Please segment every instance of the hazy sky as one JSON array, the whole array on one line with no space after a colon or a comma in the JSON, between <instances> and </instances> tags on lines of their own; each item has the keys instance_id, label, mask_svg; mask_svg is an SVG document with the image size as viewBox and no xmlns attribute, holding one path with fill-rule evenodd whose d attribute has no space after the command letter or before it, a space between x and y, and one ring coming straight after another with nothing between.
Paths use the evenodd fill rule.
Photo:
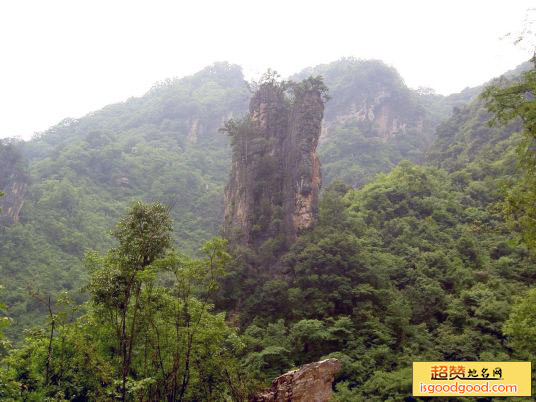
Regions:
<instances>
[{"instance_id":1,"label":"hazy sky","mask_svg":"<svg viewBox=\"0 0 536 402\"><path fill-rule=\"evenodd\" d=\"M472 0L337 1L255 0L184 1L54 0L1 0L0 8L0 137L17 136L28 138L36 131L42 131L66 117L78 117L107 104L143 94L154 82L168 77L189 75L214 62L224 60L242 65L248 78L256 77L270 66L286 76L308 66L332 61L344 56L381 59L398 69L410 87L429 86L444 94L456 92L467 86L477 85L529 59L530 51L513 45L511 40L499 40L508 32L520 32L527 9L533 5L533 0L488 1Z\"/></svg>"}]
</instances>

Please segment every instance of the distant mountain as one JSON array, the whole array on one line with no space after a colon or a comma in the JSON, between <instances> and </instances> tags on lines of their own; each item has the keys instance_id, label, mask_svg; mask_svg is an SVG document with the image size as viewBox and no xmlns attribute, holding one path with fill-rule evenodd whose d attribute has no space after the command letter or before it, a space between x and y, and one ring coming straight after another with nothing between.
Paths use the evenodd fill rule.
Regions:
<instances>
[{"instance_id":1,"label":"distant mountain","mask_svg":"<svg viewBox=\"0 0 536 402\"><path fill-rule=\"evenodd\" d=\"M525 344L516 347L504 329L506 323L518 322L518 315L510 313L517 297L536 285L536 262L516 224L507 220L505 214L505 190L518 179L516 146L520 139L520 123L489 127L491 116L478 96L480 91L467 90L458 95L443 97L424 92L416 94L394 83L398 82L389 68L369 69L370 63L350 60L350 77L359 77L359 70L376 79L376 92L385 96L370 97L362 83L355 90L355 102L333 101L331 112L326 111L328 134L323 149L338 151L323 168L337 168L357 189L339 182L326 186L320 201L316 226L301 235L272 266L277 269L266 272L248 261L249 254L234 264L222 288L221 306L241 328L248 348L244 363L256 377L268 380L290 368L329 357L339 359L342 368L335 378L335 399L348 401L375 400L406 400L411 393L411 365L413 361L506 361L527 359ZM413 138L413 155L423 159L422 166L404 160L388 172L372 176L389 168L405 148L390 146L397 137L401 145ZM386 115L403 122L414 130L389 132L381 123ZM278 254L266 252L261 261L267 261ZM434 130L434 126L441 116L448 117ZM432 130L419 131L418 121ZM328 69L344 65L347 61L333 63ZM349 123L339 120L341 116L348 116ZM419 146L418 139L429 143Z\"/></svg>"},{"instance_id":2,"label":"distant mountain","mask_svg":"<svg viewBox=\"0 0 536 402\"><path fill-rule=\"evenodd\" d=\"M223 221L223 187L228 175L230 156L227 136L219 131L225 120L246 111L249 92L240 67L224 63L217 63L189 77L160 82L143 96L106 107L79 119L66 119L28 142L10 145L10 152L0 153L0 166L9 165L13 174L2 177L2 187L7 194L1 201L6 206L12 199L23 209L3 208L4 219L0 231L0 276L6 289L6 301L15 320L12 332L32 323L42 307L28 295L28 286L44 292L79 288L85 272L80 259L86 249L103 249L110 246L109 230L131 201L140 199L163 201L173 206L172 213L179 247L189 253L194 254L203 241L217 234ZM24 177L25 191L14 194L11 190L22 182L11 161L21 153L17 171L29 173Z\"/></svg>"},{"instance_id":3,"label":"distant mountain","mask_svg":"<svg viewBox=\"0 0 536 402\"><path fill-rule=\"evenodd\" d=\"M433 141L435 127L441 119L447 117L449 112L445 109L446 98L442 96L417 92L408 88L396 70L377 60L360 60L352 58L344 58L332 63L305 69L292 78L298 79L311 75L321 75L330 91L331 100L326 105L325 120L319 153L323 168L325 185L336 179L340 179L353 186L358 186L370 181L376 173L388 171L403 159L421 162L427 149Z\"/></svg>"},{"instance_id":4,"label":"distant mountain","mask_svg":"<svg viewBox=\"0 0 536 402\"><path fill-rule=\"evenodd\" d=\"M520 139L521 121L513 122L505 126L500 125L490 126L492 116L486 109L483 101L477 97L486 86L494 81L493 80L486 84L472 89L466 89L460 94L449 95L447 102L457 99L464 100L459 104L455 104L451 116L443 121L437 128L435 141L428 154L428 161L451 172L461 170L478 160L485 160L489 163L496 162L506 162L510 155L509 168L502 173L513 172L514 147ZM527 62L507 72L500 78L504 81L509 82L516 81L521 73L531 68L531 63Z\"/></svg>"},{"instance_id":5,"label":"distant mountain","mask_svg":"<svg viewBox=\"0 0 536 402\"><path fill-rule=\"evenodd\" d=\"M79 288L86 273L80 259L86 249L103 249L111 245L107 232L132 200L160 200L174 206L175 234L180 248L193 255L203 241L220 232L223 219L223 189L230 171L231 153L227 136L219 131L227 119L246 114L250 91L239 66L223 63L217 63L191 76L161 81L141 97L110 105L79 119L66 119L29 141L13 144L9 152L0 153L0 166L9 165L11 174L2 176L3 203L12 202L14 208L3 208L4 218L0 227L0 274L7 291L5 298L16 324L11 330L16 332L40 316L42 307L26 295L28 286L46 291ZM325 187L337 178L355 187L370 182L377 173L388 171L404 158L421 163L435 138L435 127L450 114L453 105L462 105L479 91L469 90L447 97L410 90L395 69L379 61L342 59L335 62L306 69L291 78L297 80L312 75L322 75L332 98L327 104L319 151ZM9 159L18 154L17 167Z\"/></svg>"}]
</instances>

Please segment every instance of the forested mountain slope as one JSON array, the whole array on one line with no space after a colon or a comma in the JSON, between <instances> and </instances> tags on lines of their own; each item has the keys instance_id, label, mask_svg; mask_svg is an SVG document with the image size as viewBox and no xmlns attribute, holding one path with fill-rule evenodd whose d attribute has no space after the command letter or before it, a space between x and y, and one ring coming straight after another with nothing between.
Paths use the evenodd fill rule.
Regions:
<instances>
[{"instance_id":1,"label":"forested mountain slope","mask_svg":"<svg viewBox=\"0 0 536 402\"><path fill-rule=\"evenodd\" d=\"M220 129L229 118L244 114L250 94L239 67L221 62L190 77L159 83L143 97L112 105L78 120L68 119L27 143L3 143L0 152L3 217L0 229L0 272L3 284L2 299L15 323L7 330L23 347L11 350L0 342L0 355L8 354L0 370L0 392L32 400L61 395L97 395L104 400L107 392L118 392L120 379L124 396L128 373L131 395L157 395L173 383L165 370L176 373L181 370L173 333L181 324L180 344L192 347L194 379L185 400L199 400L208 395L234 393L233 382L247 388L240 378L266 382L289 368L329 356L339 359L343 367L336 379L337 401L400 400L411 394L411 362L417 360L496 360L527 359L523 350L513 348L503 330L515 297L536 283L536 261L522 241L520 232L505 221L503 187L518 179L515 149L521 138L520 123L489 127L490 116L474 89L448 97L409 90L395 70L380 62L346 59L307 70L293 78L321 73L332 98L326 105L319 155L324 171L325 183L318 210L318 224L298 237L290 249L274 256L276 268L262 273L247 266L248 261L230 260L220 239L206 244L203 259L194 260L170 250L171 223L163 206L136 204L114 232L119 244L105 256L92 253L87 260L92 276L89 284L80 258L87 248L102 250L114 244L106 233L133 199L158 200L173 205L174 236L180 248L193 255L202 241L219 232L223 216L223 187L229 176L231 149ZM142 211L165 220L165 243L152 258L166 257L156 268L144 259L136 301L122 304L113 291L122 284L116 278L132 278L129 263L139 244L128 235L135 228L145 240L147 226L134 224ZM91 296L93 302L83 306L82 318L72 324L58 312L59 338L37 329L22 340L20 329L38 324L47 312L46 294L86 288L73 294L76 307L66 304L61 308L79 314L76 304ZM127 306L143 312L139 322L145 337L122 337L121 348L141 338L134 350L134 364L117 375L118 353L112 339L117 320L102 313L119 312ZM187 305L199 316L201 339L188 343L191 317ZM5 216L7 198L23 208ZM166 348L164 363L144 357L158 355L160 345ZM230 314L209 312L211 301ZM17 182L25 191L9 194ZM222 389L204 386L213 379ZM223 264L229 273L220 279ZM51 367L46 354L55 354ZM152 298L153 284L160 298Z\"/></svg>"},{"instance_id":2,"label":"forested mountain slope","mask_svg":"<svg viewBox=\"0 0 536 402\"><path fill-rule=\"evenodd\" d=\"M193 254L203 241L219 233L223 219L223 188L230 170L230 152L227 136L218 131L227 119L246 113L250 93L239 66L217 63L189 77L164 81L156 85L144 96L109 106L79 119L67 119L29 141L10 144L0 157L0 166L8 166L11 173L2 175L3 205L14 200L16 209L4 208L4 218L0 231L0 271L7 292L2 296L15 320L12 332L25 326L43 314L43 307L27 295L29 286L44 292L77 289L83 284L84 271L80 258L87 248L102 250L111 244L107 232L133 199L159 200L173 205L174 232L180 249ZM468 97L467 93L452 97L418 93L407 88L396 70L378 61L343 59L330 64L307 69L293 78L322 74L332 97L326 105L325 122L319 150L324 186L338 178L353 186L369 182L377 172L387 172L401 160L423 161L425 152L434 139L434 126L449 113L451 105L463 103ZM13 184L22 190L13 194Z\"/></svg>"},{"instance_id":3,"label":"forested mountain slope","mask_svg":"<svg viewBox=\"0 0 536 402\"><path fill-rule=\"evenodd\" d=\"M238 268L224 288L229 290L222 298L227 309L236 309L233 318L242 324L248 348L245 364L259 377L268 379L294 366L329 357L342 361L342 370L336 378L336 401L403 400L411 393L411 361L496 361L525 360L531 357L525 349L514 347L504 330L516 296L523 294L536 284L535 258L524 242L518 227L508 224L504 214L505 186L519 180L517 147L523 130L519 123L490 127L491 115L477 97L467 105L457 107L452 116L440 125L426 163L422 166L406 161L357 189L335 182L324 192L319 211L319 223L313 230L301 237L281 259L281 269L270 279L257 282Z\"/></svg>"},{"instance_id":4,"label":"forested mountain slope","mask_svg":"<svg viewBox=\"0 0 536 402\"><path fill-rule=\"evenodd\" d=\"M335 179L339 179L352 186L357 186L370 182L376 173L387 172L403 159L423 164L436 137L435 127L450 116L454 108L462 107L477 97L486 85L465 89L459 93L446 96L438 95L428 90L413 90L408 88L401 77L395 69L378 60L358 60L350 58L339 60L332 63L305 69L294 77L303 79L308 75L321 75L330 92L331 99L326 105L324 128L319 148L319 156L322 163L323 181L326 186ZM527 62L504 74L508 77L517 76L531 67Z\"/></svg>"},{"instance_id":5,"label":"forested mountain slope","mask_svg":"<svg viewBox=\"0 0 536 402\"><path fill-rule=\"evenodd\" d=\"M311 362L328 356L338 358L344 365L336 380L339 400L346 401L402 399L411 393L411 361L460 361L470 360L497 361L521 358L512 352L501 329L509 315L513 297L536 283L534 260L522 244L519 235L508 230L500 215L488 209L497 196L494 189L478 193L461 189L447 172L404 162L388 174L357 190L337 186L325 193L320 209L320 224L309 234L301 238L283 259L285 266L281 276L266 282L254 295L245 294L241 306L241 317L246 326L245 334L249 349L247 364L267 379L295 365Z\"/></svg>"},{"instance_id":6,"label":"forested mountain slope","mask_svg":"<svg viewBox=\"0 0 536 402\"><path fill-rule=\"evenodd\" d=\"M370 181L375 173L388 171L403 159L418 161L422 160L426 148L431 144L434 127L440 117L432 108L426 109L423 105L430 96L420 94L408 88L396 70L380 61L370 60L358 60L350 58L306 69L298 74L295 78L303 78L309 75L320 75L329 89L330 100L327 104L319 152L319 156L322 163L324 184L328 184L336 178L340 178L350 185L360 185Z\"/></svg>"},{"instance_id":7,"label":"forested mountain slope","mask_svg":"<svg viewBox=\"0 0 536 402\"><path fill-rule=\"evenodd\" d=\"M190 77L162 82L156 85L144 96L106 107L79 119L67 119L28 142L9 145L2 154L2 162L14 172L16 167L10 161L17 157L18 171L29 173L24 180L30 183L23 196L24 204L15 224L4 223L0 229L0 272L6 291L4 298L15 320L14 330L32 322L36 314L41 316L43 307L29 296L27 288L38 289L43 292L77 289L83 284L84 271L81 265L81 257L87 248L103 250L111 241L108 231L133 199L157 200L173 205L174 230L181 249L194 254L203 241L218 233L223 217L223 187L228 174L229 156L226 136L218 131L225 120L245 111L249 94L240 67L220 62ZM11 173L2 177L5 196L2 203L11 197L11 184L21 180Z\"/></svg>"}]
</instances>

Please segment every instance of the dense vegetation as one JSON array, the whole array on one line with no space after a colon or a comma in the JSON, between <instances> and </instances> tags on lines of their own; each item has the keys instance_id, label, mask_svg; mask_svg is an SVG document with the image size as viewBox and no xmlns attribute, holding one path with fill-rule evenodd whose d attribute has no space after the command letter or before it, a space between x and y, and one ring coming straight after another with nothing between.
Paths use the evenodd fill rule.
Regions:
<instances>
[{"instance_id":1,"label":"dense vegetation","mask_svg":"<svg viewBox=\"0 0 536 402\"><path fill-rule=\"evenodd\" d=\"M462 101L409 89L395 69L375 60L359 60L352 58L347 58L328 64L306 69L295 76L302 79L309 75L321 75L329 89L330 101L326 104L325 123L325 132L319 148L319 155L322 162L324 184L330 184L334 179L342 180L351 186L358 186L368 182L379 172L387 172L403 159L422 163L426 151L433 141L434 128L440 120L446 118L455 104L467 102L467 96L460 95Z\"/></svg>"},{"instance_id":2,"label":"dense vegetation","mask_svg":"<svg viewBox=\"0 0 536 402\"><path fill-rule=\"evenodd\" d=\"M20 218L20 225L0 225L0 272L5 290L2 300L9 305L12 316L16 319L9 333L18 332L46 314L46 309L28 297L28 288L35 288L43 292L79 289L86 276L81 259L86 249L104 250L112 245L109 230L133 199L158 200L174 206L172 210L175 236L182 249L193 255L202 243L218 233L223 219L223 189L230 161L226 136L218 132L224 120L245 110L249 94L239 67L220 62L190 77L157 83L145 96L107 107L77 120L67 119L26 143L14 142L0 148L0 183L21 179L7 172L27 172L30 183Z\"/></svg>"},{"instance_id":3,"label":"dense vegetation","mask_svg":"<svg viewBox=\"0 0 536 402\"><path fill-rule=\"evenodd\" d=\"M344 368L338 379L342 400L365 400L375 396L380 400L402 398L411 392L411 361L418 360L505 360L513 357L501 329L509 314L513 295L520 293L536 281L535 262L517 236L507 230L501 217L489 211L480 197L494 198L493 190L482 194L461 190L445 171L403 163L390 173L358 190L348 190L343 186L336 186L324 194L320 223L313 232L301 238L284 258L286 270L282 276L266 282L258 293L245 298L240 307L245 321L251 323L244 333L257 339L251 356L259 367L270 367L272 376L275 370L310 361L329 355L341 359ZM280 338L273 339L276 328ZM272 323L279 319L277 328Z\"/></svg>"},{"instance_id":4,"label":"dense vegetation","mask_svg":"<svg viewBox=\"0 0 536 402\"><path fill-rule=\"evenodd\" d=\"M451 117L438 127L436 140L429 152L427 166L418 166L405 160L394 169L355 190L342 183L333 183L324 194L318 224L314 230L300 238L281 260L282 269L275 275L248 271L248 264L236 266L224 287L224 307L235 312L234 319L241 323L249 352L245 362L258 377L268 379L293 366L331 356L342 360L343 368L337 379L337 400L401 400L411 393L411 362L416 360L433 361L480 360L499 361L531 358L536 349L531 337L535 315L531 303L535 292L529 291L529 298L516 301L515 295L525 294L536 282L535 258L531 250L533 201L533 145L534 131L524 120L534 121L533 103L527 104L526 93L533 91L534 77L530 70L520 85L507 78L503 92L486 92L487 97L509 94L516 103L502 120L513 120L506 125L492 125L495 116L487 108L503 110L504 105L475 99L469 105L455 107ZM524 175L518 170L520 157L525 167ZM522 122L512 118L526 112Z\"/></svg>"},{"instance_id":5,"label":"dense vegetation","mask_svg":"<svg viewBox=\"0 0 536 402\"><path fill-rule=\"evenodd\" d=\"M216 133L226 119L244 112L248 94L239 68L225 64L216 65L194 76L157 85L146 96L111 106L77 121L66 121L28 143L4 145L0 150L0 166L27 173L31 182L20 224L0 227L0 271L5 279L0 308L0 400L239 400L287 369L328 356L339 358L343 367L335 383L337 401L402 400L411 394L411 362L417 360L500 360L531 359L536 353L534 337L536 264L534 252L534 137L534 70L499 81L479 99L473 91L447 98L409 91L394 70L378 62L343 60L312 71L323 75L331 97L326 114L329 132L319 151L328 183L322 197L317 227L300 237L279 259L269 275L243 257L235 260L217 237L197 251L199 245L218 231L222 218L221 197L230 159L225 136ZM365 102L370 102L390 88L378 104L409 124L384 139L376 120L345 119ZM168 209L160 204L130 203L139 198L162 200L173 207ZM49 317L42 326L20 333L37 317ZM172 248L176 238L185 255ZM111 236L105 234L122 215ZM258 258L273 258L253 250Z\"/></svg>"},{"instance_id":6,"label":"dense vegetation","mask_svg":"<svg viewBox=\"0 0 536 402\"><path fill-rule=\"evenodd\" d=\"M235 330L226 326L224 314L214 314L208 301L229 258L221 239L214 239L203 246L203 258L193 260L170 249L172 225L167 208L159 204L134 203L112 233L118 244L104 255L93 252L86 255L85 264L89 272L89 302L80 306L71 301L68 294L61 294L56 299L36 293L32 296L50 311L47 330L37 330L27 333L22 347L8 352L0 369L0 396L2 400L53 401L116 400L221 400L231 396L236 400L247 398L247 391L242 384L237 357L242 346Z\"/></svg>"},{"instance_id":7,"label":"dense vegetation","mask_svg":"<svg viewBox=\"0 0 536 402\"><path fill-rule=\"evenodd\" d=\"M2 192L12 180L23 180L29 183L18 225L0 224L0 272L5 290L1 300L8 305L15 320L8 332L13 337L20 337L21 331L46 315L46 309L28 297L28 288L49 292L78 289L87 276L82 265L82 257L86 249L106 250L113 243L108 231L132 201L141 199L147 201L158 200L173 205L174 235L183 251L194 256L202 242L219 233L223 219L223 189L228 178L231 158L227 136L219 130L229 118L239 118L246 112L250 93L239 66L217 63L191 76L159 82L144 96L109 106L78 119L67 119L27 142L11 141L0 154ZM338 176L350 184L360 184L370 181L375 173L388 171L402 159L423 160L423 145L431 141L434 123L414 137L409 134L394 137L385 143L376 138L377 129L344 125L353 97L358 105L364 100L363 93L372 100L375 89L398 95L382 99L402 118L411 118L413 112L404 114L406 109L421 113L425 121L437 121L452 102L451 97L418 94L407 89L397 72L380 62L343 59L315 69L324 76L332 98L326 105L332 133L319 146L319 154L323 167L324 186ZM415 100L425 105L435 105L423 109ZM424 135L427 141L413 141ZM370 137L364 136L361 130L372 133ZM371 81L382 78L377 85ZM400 103L410 101L410 107Z\"/></svg>"}]
</instances>

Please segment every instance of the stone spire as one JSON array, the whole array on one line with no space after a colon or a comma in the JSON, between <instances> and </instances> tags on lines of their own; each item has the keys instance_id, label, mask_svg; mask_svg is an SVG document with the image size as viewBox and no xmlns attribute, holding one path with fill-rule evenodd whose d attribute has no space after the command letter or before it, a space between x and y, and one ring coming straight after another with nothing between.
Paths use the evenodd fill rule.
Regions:
<instances>
[{"instance_id":1,"label":"stone spire","mask_svg":"<svg viewBox=\"0 0 536 402\"><path fill-rule=\"evenodd\" d=\"M299 83L280 83L272 80L261 84L251 100L248 116L242 120L228 122L225 129L230 135L233 152L233 160L230 180L225 190L225 235L234 245L259 246L268 240L290 244L300 232L312 227L316 221L319 191L321 183L320 166L316 151L321 130L326 89L320 79L310 78Z\"/></svg>"}]
</instances>

